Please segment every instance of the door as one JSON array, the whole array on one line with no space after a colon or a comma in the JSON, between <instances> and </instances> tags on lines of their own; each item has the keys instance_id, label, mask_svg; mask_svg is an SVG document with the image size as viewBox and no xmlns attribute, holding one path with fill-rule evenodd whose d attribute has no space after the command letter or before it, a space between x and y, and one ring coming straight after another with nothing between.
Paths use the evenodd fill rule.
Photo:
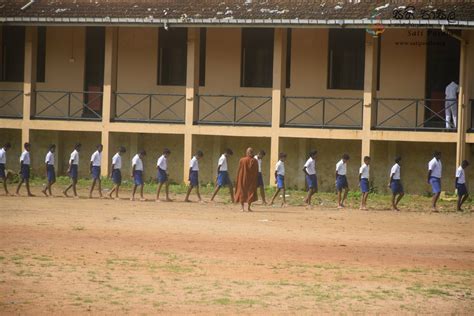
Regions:
<instances>
[{"instance_id":1,"label":"door","mask_svg":"<svg viewBox=\"0 0 474 316\"><path fill-rule=\"evenodd\" d=\"M83 115L81 116L88 118L98 118L98 115L102 115L102 97L104 70L105 48L105 27L86 27L86 43L85 64L84 91L83 101L84 99Z\"/></svg>"}]
</instances>

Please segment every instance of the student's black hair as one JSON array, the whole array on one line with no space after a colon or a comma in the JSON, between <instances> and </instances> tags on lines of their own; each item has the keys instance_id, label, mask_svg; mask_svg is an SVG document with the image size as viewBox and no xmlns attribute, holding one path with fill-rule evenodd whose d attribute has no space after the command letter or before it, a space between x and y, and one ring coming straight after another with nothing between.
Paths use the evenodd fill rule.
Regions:
<instances>
[{"instance_id":1,"label":"student's black hair","mask_svg":"<svg viewBox=\"0 0 474 316\"><path fill-rule=\"evenodd\" d=\"M279 152L279 157L280 159L283 158L287 157L287 154L285 152L281 152L280 154Z\"/></svg>"},{"instance_id":2,"label":"student's black hair","mask_svg":"<svg viewBox=\"0 0 474 316\"><path fill-rule=\"evenodd\" d=\"M29 142L25 142L24 145L25 150L28 146L30 146L30 143Z\"/></svg>"},{"instance_id":3,"label":"student's black hair","mask_svg":"<svg viewBox=\"0 0 474 316\"><path fill-rule=\"evenodd\" d=\"M11 144L12 143L8 142L4 144L6 145L2 146L7 149L11 148Z\"/></svg>"},{"instance_id":4,"label":"student's black hair","mask_svg":"<svg viewBox=\"0 0 474 316\"><path fill-rule=\"evenodd\" d=\"M266 153L263 149L259 151L259 153L261 156L265 156L266 154Z\"/></svg>"},{"instance_id":5,"label":"student's black hair","mask_svg":"<svg viewBox=\"0 0 474 316\"><path fill-rule=\"evenodd\" d=\"M140 155L145 156L146 156L146 151L144 150L140 150L139 153Z\"/></svg>"},{"instance_id":6,"label":"student's black hair","mask_svg":"<svg viewBox=\"0 0 474 316\"><path fill-rule=\"evenodd\" d=\"M49 151L50 150L54 148L55 150L56 146L55 144L51 144L49 147Z\"/></svg>"},{"instance_id":7,"label":"student's black hair","mask_svg":"<svg viewBox=\"0 0 474 316\"><path fill-rule=\"evenodd\" d=\"M204 154L203 153L201 150L197 150L195 154L195 156L199 157L203 157Z\"/></svg>"},{"instance_id":8,"label":"student's black hair","mask_svg":"<svg viewBox=\"0 0 474 316\"><path fill-rule=\"evenodd\" d=\"M76 143L74 147L76 149L81 147L83 145L80 143Z\"/></svg>"},{"instance_id":9,"label":"student's black hair","mask_svg":"<svg viewBox=\"0 0 474 316\"><path fill-rule=\"evenodd\" d=\"M126 148L124 146L120 146L118 150L120 151L118 152L125 153L126 152Z\"/></svg>"},{"instance_id":10,"label":"student's black hair","mask_svg":"<svg viewBox=\"0 0 474 316\"><path fill-rule=\"evenodd\" d=\"M469 165L469 161L467 160L463 160L461 164L465 166L468 166Z\"/></svg>"},{"instance_id":11,"label":"student's black hair","mask_svg":"<svg viewBox=\"0 0 474 316\"><path fill-rule=\"evenodd\" d=\"M171 152L169 148L164 148L163 150L163 154L171 154Z\"/></svg>"},{"instance_id":12,"label":"student's black hair","mask_svg":"<svg viewBox=\"0 0 474 316\"><path fill-rule=\"evenodd\" d=\"M311 150L309 153L309 157L312 157L316 155L317 154L317 150Z\"/></svg>"},{"instance_id":13,"label":"student's black hair","mask_svg":"<svg viewBox=\"0 0 474 316\"><path fill-rule=\"evenodd\" d=\"M102 144L98 144L96 147L97 149L102 148L103 148L103 145Z\"/></svg>"},{"instance_id":14,"label":"student's black hair","mask_svg":"<svg viewBox=\"0 0 474 316\"><path fill-rule=\"evenodd\" d=\"M395 159L395 163L399 163L402 159L402 157L401 156L397 156Z\"/></svg>"},{"instance_id":15,"label":"student's black hair","mask_svg":"<svg viewBox=\"0 0 474 316\"><path fill-rule=\"evenodd\" d=\"M435 157L442 154L441 153L441 152L437 150L435 152L434 150L433 157Z\"/></svg>"},{"instance_id":16,"label":"student's black hair","mask_svg":"<svg viewBox=\"0 0 474 316\"><path fill-rule=\"evenodd\" d=\"M364 161L372 159L370 157L370 156L364 156Z\"/></svg>"},{"instance_id":17,"label":"student's black hair","mask_svg":"<svg viewBox=\"0 0 474 316\"><path fill-rule=\"evenodd\" d=\"M225 152L225 153L229 155L233 155L233 153L232 149L228 148L227 148Z\"/></svg>"},{"instance_id":18,"label":"student's black hair","mask_svg":"<svg viewBox=\"0 0 474 316\"><path fill-rule=\"evenodd\" d=\"M349 158L351 157L347 154L343 154L342 157L342 159L347 160L351 159Z\"/></svg>"}]
</instances>

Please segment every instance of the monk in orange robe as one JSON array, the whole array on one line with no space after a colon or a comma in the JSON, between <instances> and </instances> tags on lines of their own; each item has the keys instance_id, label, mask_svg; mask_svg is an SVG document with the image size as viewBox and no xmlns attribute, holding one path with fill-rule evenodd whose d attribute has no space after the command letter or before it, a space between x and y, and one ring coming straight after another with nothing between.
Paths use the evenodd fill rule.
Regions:
<instances>
[{"instance_id":1,"label":"monk in orange robe","mask_svg":"<svg viewBox=\"0 0 474 316\"><path fill-rule=\"evenodd\" d=\"M235 191L235 201L241 203L241 210L245 212L244 203L248 203L248 211L251 212L252 211L251 206L252 202L257 201L257 190L258 168L258 161L254 157L254 151L251 147L246 150L246 157L240 158Z\"/></svg>"}]
</instances>

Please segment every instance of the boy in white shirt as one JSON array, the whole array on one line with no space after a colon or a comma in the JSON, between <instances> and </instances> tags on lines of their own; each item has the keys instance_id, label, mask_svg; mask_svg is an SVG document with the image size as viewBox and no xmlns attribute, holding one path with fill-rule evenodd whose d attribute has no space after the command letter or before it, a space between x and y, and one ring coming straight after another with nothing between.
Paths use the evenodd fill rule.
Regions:
<instances>
[{"instance_id":1,"label":"boy in white shirt","mask_svg":"<svg viewBox=\"0 0 474 316\"><path fill-rule=\"evenodd\" d=\"M230 194L231 202L234 203L234 195L232 182L229 177L227 159L233 155L233 151L229 147L220 157L218 161L216 183L216 187L211 198L212 202L222 186L228 186Z\"/></svg>"},{"instance_id":2,"label":"boy in white shirt","mask_svg":"<svg viewBox=\"0 0 474 316\"><path fill-rule=\"evenodd\" d=\"M393 210L400 211L398 208L398 204L404 195L404 192L403 187L401 181L401 168L400 166L402 158L400 157L396 157L395 159L395 163L392 167L390 173L390 181L388 185L390 188L392 192L392 208Z\"/></svg>"},{"instance_id":3,"label":"boy in white shirt","mask_svg":"<svg viewBox=\"0 0 474 316\"><path fill-rule=\"evenodd\" d=\"M275 199L278 195L281 190L282 192L282 202L281 207L286 206L286 202L285 177L285 163L284 165L287 155L287 154L283 152L279 154L279 161L276 163L275 168L275 182L277 185L277 189L274 194L271 200L270 205L273 205L273 203Z\"/></svg>"},{"instance_id":4,"label":"boy in white shirt","mask_svg":"<svg viewBox=\"0 0 474 316\"><path fill-rule=\"evenodd\" d=\"M42 191L42 193L46 196L48 196L48 192L50 197L52 197L52 192L51 188L52 186L56 181L55 168L54 163L55 165L55 159L54 154L56 146L56 145L52 144L51 146L50 144L49 150L45 158L45 164L46 168L47 180L48 182L46 186Z\"/></svg>"},{"instance_id":5,"label":"boy in white shirt","mask_svg":"<svg viewBox=\"0 0 474 316\"><path fill-rule=\"evenodd\" d=\"M304 201L307 205L307 207L311 207L311 202L312 196L316 193L318 188L316 172L316 161L317 151L313 150L309 153L309 157L304 165L303 170L305 174L307 184L308 188L308 192L306 197Z\"/></svg>"},{"instance_id":6,"label":"boy in white shirt","mask_svg":"<svg viewBox=\"0 0 474 316\"><path fill-rule=\"evenodd\" d=\"M21 179L17 187L16 194L18 197L20 189L24 182L27 190L27 195L31 197L35 195L33 195L30 190L29 182L30 174L30 163L31 165L30 156L30 151L31 147L29 143L27 141L24 145L24 150L21 155L20 158L20 171Z\"/></svg>"},{"instance_id":7,"label":"boy in white shirt","mask_svg":"<svg viewBox=\"0 0 474 316\"><path fill-rule=\"evenodd\" d=\"M168 157L170 156L171 152L168 148L165 148L162 153L162 155L158 158L157 163L157 180L158 184L156 198L156 202L161 201L159 195L160 197L160 192L163 185L164 183L165 185L165 190L166 200L164 200L170 202L172 201L169 197L169 184L168 180L169 176L167 172L168 167L167 162Z\"/></svg>"},{"instance_id":8,"label":"boy in white shirt","mask_svg":"<svg viewBox=\"0 0 474 316\"><path fill-rule=\"evenodd\" d=\"M6 152L11 148L11 144L8 142L1 148L0 149L0 179L2 179L4 190L6 195L9 195L9 193L7 185L6 163Z\"/></svg>"},{"instance_id":9,"label":"boy in white shirt","mask_svg":"<svg viewBox=\"0 0 474 316\"><path fill-rule=\"evenodd\" d=\"M189 178L189 184L185 199L184 201L187 202L192 202L189 200L189 196L193 188L196 188L196 193L200 203L202 201L199 190L199 175L198 177L199 171L199 161L203 156L203 152L199 149L190 161Z\"/></svg>"},{"instance_id":10,"label":"boy in white shirt","mask_svg":"<svg viewBox=\"0 0 474 316\"><path fill-rule=\"evenodd\" d=\"M360 209L363 210L367 210L367 200L370 188L369 184L370 166L369 167L370 163L371 160L369 156L365 156L364 158L364 162L360 168L359 171L359 186L362 194L361 199Z\"/></svg>"},{"instance_id":11,"label":"boy in white shirt","mask_svg":"<svg viewBox=\"0 0 474 316\"><path fill-rule=\"evenodd\" d=\"M338 208L344 208L344 203L347 197L349 189L346 175L347 173L347 162L348 162L350 158L348 154L343 154L341 159L336 165L336 188L338 196ZM341 194L344 189L344 195Z\"/></svg>"},{"instance_id":12,"label":"boy in white shirt","mask_svg":"<svg viewBox=\"0 0 474 316\"><path fill-rule=\"evenodd\" d=\"M143 194L144 185L143 174L144 169L142 160L146 155L146 150L142 150L134 156L132 160L132 177L134 180L134 185L133 187L131 201L135 201L135 195L137 187L140 186L140 199L141 201L145 201Z\"/></svg>"},{"instance_id":13,"label":"boy in white shirt","mask_svg":"<svg viewBox=\"0 0 474 316\"><path fill-rule=\"evenodd\" d=\"M75 198L78 198L76 187L78 179L79 156L79 154L82 145L78 142L75 146L73 151L70 156L68 169L67 172L69 175L71 179L72 183L63 191L63 196L64 194L67 198L68 196L68 192L71 188L73 189L73 193Z\"/></svg>"},{"instance_id":14,"label":"boy in white shirt","mask_svg":"<svg viewBox=\"0 0 474 316\"><path fill-rule=\"evenodd\" d=\"M442 169L441 156L441 152L435 151L431 160L428 165L428 183L431 184L432 188L433 195L432 200L432 210L437 212L436 205L438 200L441 193L441 183Z\"/></svg>"},{"instance_id":15,"label":"boy in white shirt","mask_svg":"<svg viewBox=\"0 0 474 316\"><path fill-rule=\"evenodd\" d=\"M469 166L469 162L467 160L463 160L461 164L456 171L456 175L455 186L457 190L458 199L457 202L457 211L463 211L462 208L462 204L465 202L469 195L468 192L466 185L465 174L465 169Z\"/></svg>"},{"instance_id":16,"label":"boy in white shirt","mask_svg":"<svg viewBox=\"0 0 474 316\"><path fill-rule=\"evenodd\" d=\"M91 155L90 164L90 172L92 176L93 181L90 190L89 194L89 198L92 198L92 194L95 187L96 183L98 184L98 190L100 198L102 198L101 181L101 153L103 149L103 146L104 145L100 144L96 146L97 150Z\"/></svg>"},{"instance_id":17,"label":"boy in white shirt","mask_svg":"<svg viewBox=\"0 0 474 316\"><path fill-rule=\"evenodd\" d=\"M262 169L262 160L263 158L266 154L264 150L260 150L258 154L254 156L258 163L258 173L257 184L257 188L260 188L260 194L262 198L262 204L265 205L267 204L265 196L265 191L263 178Z\"/></svg>"},{"instance_id":18,"label":"boy in white shirt","mask_svg":"<svg viewBox=\"0 0 474 316\"><path fill-rule=\"evenodd\" d=\"M125 147L121 146L118 149L117 153L112 157L111 170L111 174L110 176L114 184L113 188L112 189L109 194L109 198L112 198L112 195L115 191L115 199L118 200L119 198L119 189L121 185L122 179L121 171L122 163L121 157L126 151Z\"/></svg>"}]
</instances>

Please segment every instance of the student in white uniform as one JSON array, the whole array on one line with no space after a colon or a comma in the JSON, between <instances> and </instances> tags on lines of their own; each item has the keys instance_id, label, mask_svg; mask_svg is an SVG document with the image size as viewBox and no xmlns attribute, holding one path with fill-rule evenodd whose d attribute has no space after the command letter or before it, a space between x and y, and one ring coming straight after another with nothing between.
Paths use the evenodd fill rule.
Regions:
<instances>
[{"instance_id":1,"label":"student in white uniform","mask_svg":"<svg viewBox=\"0 0 474 316\"><path fill-rule=\"evenodd\" d=\"M467 160L463 160L461 164L456 171L456 175L455 185L457 192L458 197L457 204L457 211L463 211L462 208L462 204L465 202L469 195L468 192L466 185L465 174L465 169L469 166L469 162Z\"/></svg>"},{"instance_id":2,"label":"student in white uniform","mask_svg":"<svg viewBox=\"0 0 474 316\"><path fill-rule=\"evenodd\" d=\"M170 202L172 201L169 196L169 175L167 171L168 169L168 159L171 153L171 152L168 148L164 148L162 155L158 158L157 163L157 180L158 184L156 198L156 202L161 201L160 196L160 192L163 185L164 183L165 185L165 201Z\"/></svg>"},{"instance_id":3,"label":"student in white uniform","mask_svg":"<svg viewBox=\"0 0 474 316\"><path fill-rule=\"evenodd\" d=\"M119 198L119 189L121 185L122 179L121 170L122 164L122 160L121 156L126 152L126 148L122 146L120 146L117 152L112 158L111 168L111 172L110 176L112 180L114 185L112 189L109 194L109 198L112 198L113 193L115 192L115 199L118 200Z\"/></svg>"},{"instance_id":4,"label":"student in white uniform","mask_svg":"<svg viewBox=\"0 0 474 316\"><path fill-rule=\"evenodd\" d=\"M343 154L341 159L336 165L336 187L338 198L338 208L344 208L344 203L347 197L349 189L346 175L347 173L347 162L348 162L350 158L348 154ZM342 196L342 194L343 189L344 190L344 194Z\"/></svg>"},{"instance_id":5,"label":"student in white uniform","mask_svg":"<svg viewBox=\"0 0 474 316\"><path fill-rule=\"evenodd\" d=\"M7 183L6 164L6 152L11 148L11 144L8 142L1 148L0 149L0 179L2 179L4 190L6 195L10 195L9 194Z\"/></svg>"},{"instance_id":6,"label":"student in white uniform","mask_svg":"<svg viewBox=\"0 0 474 316\"><path fill-rule=\"evenodd\" d=\"M189 184L187 192L185 198L184 202L191 202L189 199L190 194L193 188L196 188L196 192L199 202L202 202L201 196L199 190L199 161L203 156L203 152L199 149L195 154L190 161L189 176Z\"/></svg>"},{"instance_id":7,"label":"student in white uniform","mask_svg":"<svg viewBox=\"0 0 474 316\"><path fill-rule=\"evenodd\" d=\"M78 179L79 156L79 153L81 149L82 145L78 142L74 147L74 149L70 156L68 168L67 172L69 175L71 179L72 183L63 191L63 196L64 194L67 198L68 196L68 192L72 187L73 193L75 198L78 198L77 190L76 187Z\"/></svg>"},{"instance_id":8,"label":"student in white uniform","mask_svg":"<svg viewBox=\"0 0 474 316\"><path fill-rule=\"evenodd\" d=\"M401 162L402 158L400 157L396 157L395 159L395 163L392 167L390 173L390 180L388 185L390 188L392 192L392 209L396 211L400 211L398 207L399 202L403 198L404 194L404 190L401 181Z\"/></svg>"},{"instance_id":9,"label":"student in white uniform","mask_svg":"<svg viewBox=\"0 0 474 316\"><path fill-rule=\"evenodd\" d=\"M271 200L270 205L273 205L275 199L281 191L282 193L282 200L281 207L286 206L286 199L285 178L285 162L287 157L286 153L283 152L279 154L279 161L276 163L275 168L275 182L277 186L277 189L274 194Z\"/></svg>"},{"instance_id":10,"label":"student in white uniform","mask_svg":"<svg viewBox=\"0 0 474 316\"><path fill-rule=\"evenodd\" d=\"M364 157L364 162L360 168L359 171L359 186L362 194L360 208L362 210L367 210L367 200L370 189L369 183L370 167L370 163L371 159L368 155Z\"/></svg>"},{"instance_id":11,"label":"student in white uniform","mask_svg":"<svg viewBox=\"0 0 474 316\"><path fill-rule=\"evenodd\" d=\"M230 179L228 169L228 164L227 159L233 155L233 151L228 147L225 152L221 155L218 161L217 172L216 183L216 187L210 200L213 201L222 186L228 186L231 200L232 203L234 203L234 192L232 182Z\"/></svg>"},{"instance_id":12,"label":"student in white uniform","mask_svg":"<svg viewBox=\"0 0 474 316\"><path fill-rule=\"evenodd\" d=\"M102 198L101 181L101 155L103 148L103 146L104 145L100 144L96 146L97 150L91 155L90 162L90 172L92 176L93 181L90 190L89 194L89 198L92 198L93 191L95 187L96 183L97 183L98 187L99 197Z\"/></svg>"},{"instance_id":13,"label":"student in white uniform","mask_svg":"<svg viewBox=\"0 0 474 316\"><path fill-rule=\"evenodd\" d=\"M16 195L18 196L22 185L24 182L26 187L28 196L30 197L35 196L31 193L29 184L30 172L30 164L31 166L30 154L31 146L27 141L24 145L24 150L21 155L20 158L20 170L21 179L17 187L16 191Z\"/></svg>"},{"instance_id":14,"label":"student in white uniform","mask_svg":"<svg viewBox=\"0 0 474 316\"><path fill-rule=\"evenodd\" d=\"M262 198L262 204L265 205L267 204L265 196L265 191L263 178L262 169L262 160L265 156L266 154L264 150L260 150L258 154L254 156L258 163L258 171L257 188L260 188L260 194Z\"/></svg>"},{"instance_id":15,"label":"student in white uniform","mask_svg":"<svg viewBox=\"0 0 474 316\"><path fill-rule=\"evenodd\" d=\"M317 192L318 188L316 172L316 161L317 151L313 150L309 152L309 157L304 165L303 170L305 174L308 191L307 195L304 201L307 205L307 207L311 208L311 200L313 195Z\"/></svg>"},{"instance_id":16,"label":"student in white uniform","mask_svg":"<svg viewBox=\"0 0 474 316\"><path fill-rule=\"evenodd\" d=\"M456 128L457 124L457 95L459 91L459 86L454 80L445 88L445 112L446 128ZM452 123L450 122L452 118Z\"/></svg>"},{"instance_id":17,"label":"student in white uniform","mask_svg":"<svg viewBox=\"0 0 474 316\"><path fill-rule=\"evenodd\" d=\"M55 158L54 154L56 147L57 146L53 144L51 145L50 145L48 153L46 154L45 161L47 180L48 182L46 186L42 191L42 193L46 196L48 196L48 192L50 197L52 197L52 192L51 188L54 183L56 182L55 167Z\"/></svg>"},{"instance_id":18,"label":"student in white uniform","mask_svg":"<svg viewBox=\"0 0 474 316\"><path fill-rule=\"evenodd\" d=\"M433 157L430 161L428 165L428 177L427 175L428 182L432 187L432 191L433 195L432 200L432 210L437 212L436 205L441 193L441 185L442 169L441 156L441 152L435 150Z\"/></svg>"},{"instance_id":19,"label":"student in white uniform","mask_svg":"<svg viewBox=\"0 0 474 316\"><path fill-rule=\"evenodd\" d=\"M144 183L143 176L144 168L142 159L146 156L146 150L142 150L134 156L132 160L132 177L134 181L134 184L132 192L131 201L135 201L135 194L138 186L139 188L140 186L140 198L141 202L146 200L143 195Z\"/></svg>"}]
</instances>

